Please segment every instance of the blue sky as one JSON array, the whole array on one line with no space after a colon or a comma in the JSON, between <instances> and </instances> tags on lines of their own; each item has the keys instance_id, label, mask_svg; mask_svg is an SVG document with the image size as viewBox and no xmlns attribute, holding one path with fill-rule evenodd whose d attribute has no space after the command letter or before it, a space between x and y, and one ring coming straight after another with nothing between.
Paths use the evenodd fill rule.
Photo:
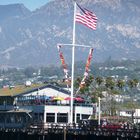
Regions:
<instances>
[{"instance_id":1,"label":"blue sky","mask_svg":"<svg viewBox=\"0 0 140 140\"><path fill-rule=\"evenodd\" d=\"M47 3L48 2L52 0L0 0L0 5L3 5L17 3L23 3L27 8L31 10L35 10L35 9L40 7Z\"/></svg>"}]
</instances>

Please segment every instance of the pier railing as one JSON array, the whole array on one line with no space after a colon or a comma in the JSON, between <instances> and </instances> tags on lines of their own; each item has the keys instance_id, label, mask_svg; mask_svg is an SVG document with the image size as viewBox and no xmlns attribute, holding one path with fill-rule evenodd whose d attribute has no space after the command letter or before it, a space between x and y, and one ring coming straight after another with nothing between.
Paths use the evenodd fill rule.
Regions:
<instances>
[{"instance_id":1,"label":"pier railing","mask_svg":"<svg viewBox=\"0 0 140 140\"><path fill-rule=\"evenodd\" d=\"M140 138L140 128L135 128L135 127L130 129L130 128L111 128L105 128L101 126L89 126L78 124L59 124L51 123L45 124L42 123L38 124L34 124L29 126L25 128L0 128L0 132L21 132L26 133L30 135L38 134L41 135L47 135L48 133L57 134L64 134L81 135L95 135L110 136L114 136L127 137L131 136L130 137Z\"/></svg>"}]
</instances>

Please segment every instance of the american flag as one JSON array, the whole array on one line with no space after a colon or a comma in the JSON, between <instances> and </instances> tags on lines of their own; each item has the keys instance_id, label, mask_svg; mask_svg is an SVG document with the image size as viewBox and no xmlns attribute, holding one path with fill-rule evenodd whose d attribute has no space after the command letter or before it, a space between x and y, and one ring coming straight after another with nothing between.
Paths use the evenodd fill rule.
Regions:
<instances>
[{"instance_id":1,"label":"american flag","mask_svg":"<svg viewBox=\"0 0 140 140\"><path fill-rule=\"evenodd\" d=\"M85 8L80 7L77 3L77 7L78 6L80 11L77 10L76 16L76 20L75 18L76 22L77 22L81 23L94 30L96 30L97 19L96 15L92 12L88 10Z\"/></svg>"}]
</instances>

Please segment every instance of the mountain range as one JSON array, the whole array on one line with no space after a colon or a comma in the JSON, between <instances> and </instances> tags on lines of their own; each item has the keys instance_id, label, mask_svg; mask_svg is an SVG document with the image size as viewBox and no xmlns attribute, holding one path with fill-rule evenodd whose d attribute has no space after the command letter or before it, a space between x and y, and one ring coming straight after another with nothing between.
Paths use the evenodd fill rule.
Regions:
<instances>
[{"instance_id":1,"label":"mountain range","mask_svg":"<svg viewBox=\"0 0 140 140\"><path fill-rule=\"evenodd\" d=\"M39 8L34 11L31 11L22 4L0 5L0 65L19 67L35 66L39 66L60 65L60 61L59 56L57 49L57 43L64 43L68 44L72 43L73 19L74 8L72 0L54 0ZM140 59L140 5L140 1L136 0L77 0L78 4L94 12L98 18L97 28L95 31L86 27L86 26L76 23L76 44L88 45L94 47L93 61L101 62L106 60L110 58L114 60L135 59ZM86 61L89 49L88 48L76 47L75 52L75 61L81 60ZM67 63L71 63L71 46L64 46L62 50Z\"/></svg>"}]
</instances>

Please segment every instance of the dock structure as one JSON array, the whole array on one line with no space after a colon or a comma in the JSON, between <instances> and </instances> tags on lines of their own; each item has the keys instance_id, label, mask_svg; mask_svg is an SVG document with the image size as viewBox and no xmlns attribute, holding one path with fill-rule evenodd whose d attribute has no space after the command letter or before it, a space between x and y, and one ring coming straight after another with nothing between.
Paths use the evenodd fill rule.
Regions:
<instances>
[{"instance_id":1,"label":"dock structure","mask_svg":"<svg viewBox=\"0 0 140 140\"><path fill-rule=\"evenodd\" d=\"M93 114L93 107L92 103L87 100L83 98L77 97L79 98L74 98L73 111L73 123L70 122L69 114L70 110L70 99L71 101L70 95L68 91L57 86L48 85L45 85L32 89L28 87L24 87L28 90L20 93L17 93L13 96L8 96L8 94L5 96L1 96L1 100L2 98L5 103L0 105L0 139L8 140L9 139L14 140L18 139L23 140L22 136L26 137L27 140L31 137L36 137L33 139L42 140L54 140L49 138L56 136L56 138L62 140L62 139L67 140L76 140L89 139L93 139L93 137L119 137L117 138L127 137L140 139L140 128L105 128L98 124L94 125L90 125L87 123L81 122L81 120L88 120ZM14 92L18 91L13 89L8 91ZM9 98L11 103L7 104L9 100ZM4 89L7 91L8 89Z\"/></svg>"},{"instance_id":2,"label":"dock structure","mask_svg":"<svg viewBox=\"0 0 140 140\"><path fill-rule=\"evenodd\" d=\"M82 136L87 137L91 136L102 137L100 136L104 137L129 138L140 139L140 128L136 129L132 128L133 129L124 129L126 128L118 129L110 129L104 128L97 126L89 126L91 127L82 126L78 124L65 125L59 124L48 124L44 126L43 124L40 124L32 126L25 128L0 128L0 133L15 134L19 134L24 135L22 134L29 136L36 136L34 135L47 137L50 135L58 135L68 137L73 136L78 137Z\"/></svg>"},{"instance_id":3,"label":"dock structure","mask_svg":"<svg viewBox=\"0 0 140 140\"><path fill-rule=\"evenodd\" d=\"M73 101L73 122L76 123L80 120L83 119L88 119L93 113L93 107L92 103L85 99L81 97L74 97L71 99L69 90L63 88L55 85L53 85L47 84L49 85L44 85L31 88L32 87L22 87L23 91L19 90L19 87L15 87L15 89L9 90L11 89L7 89L3 90L6 91L10 93L6 98L4 94L3 95L3 96L0 95L3 100L3 101L0 105L0 115L4 116L4 110L5 112L5 116L7 112L8 113L10 114L10 110L15 110L15 112L13 111L13 118L11 113L11 118L9 118L10 121L14 121L12 120L15 115L16 114L20 112L16 110L27 110L25 111L32 113L30 114L34 122L51 123L70 123L70 103L72 99ZM6 104L9 101L9 98L13 98L11 99L11 104ZM0 122L5 121L3 118ZM13 95L11 96L11 91ZM4 105L3 103L4 101L5 103ZM17 92L17 91L19 91L21 92ZM9 119L5 120L8 121L8 120ZM16 117L15 120L17 119Z\"/></svg>"}]
</instances>

